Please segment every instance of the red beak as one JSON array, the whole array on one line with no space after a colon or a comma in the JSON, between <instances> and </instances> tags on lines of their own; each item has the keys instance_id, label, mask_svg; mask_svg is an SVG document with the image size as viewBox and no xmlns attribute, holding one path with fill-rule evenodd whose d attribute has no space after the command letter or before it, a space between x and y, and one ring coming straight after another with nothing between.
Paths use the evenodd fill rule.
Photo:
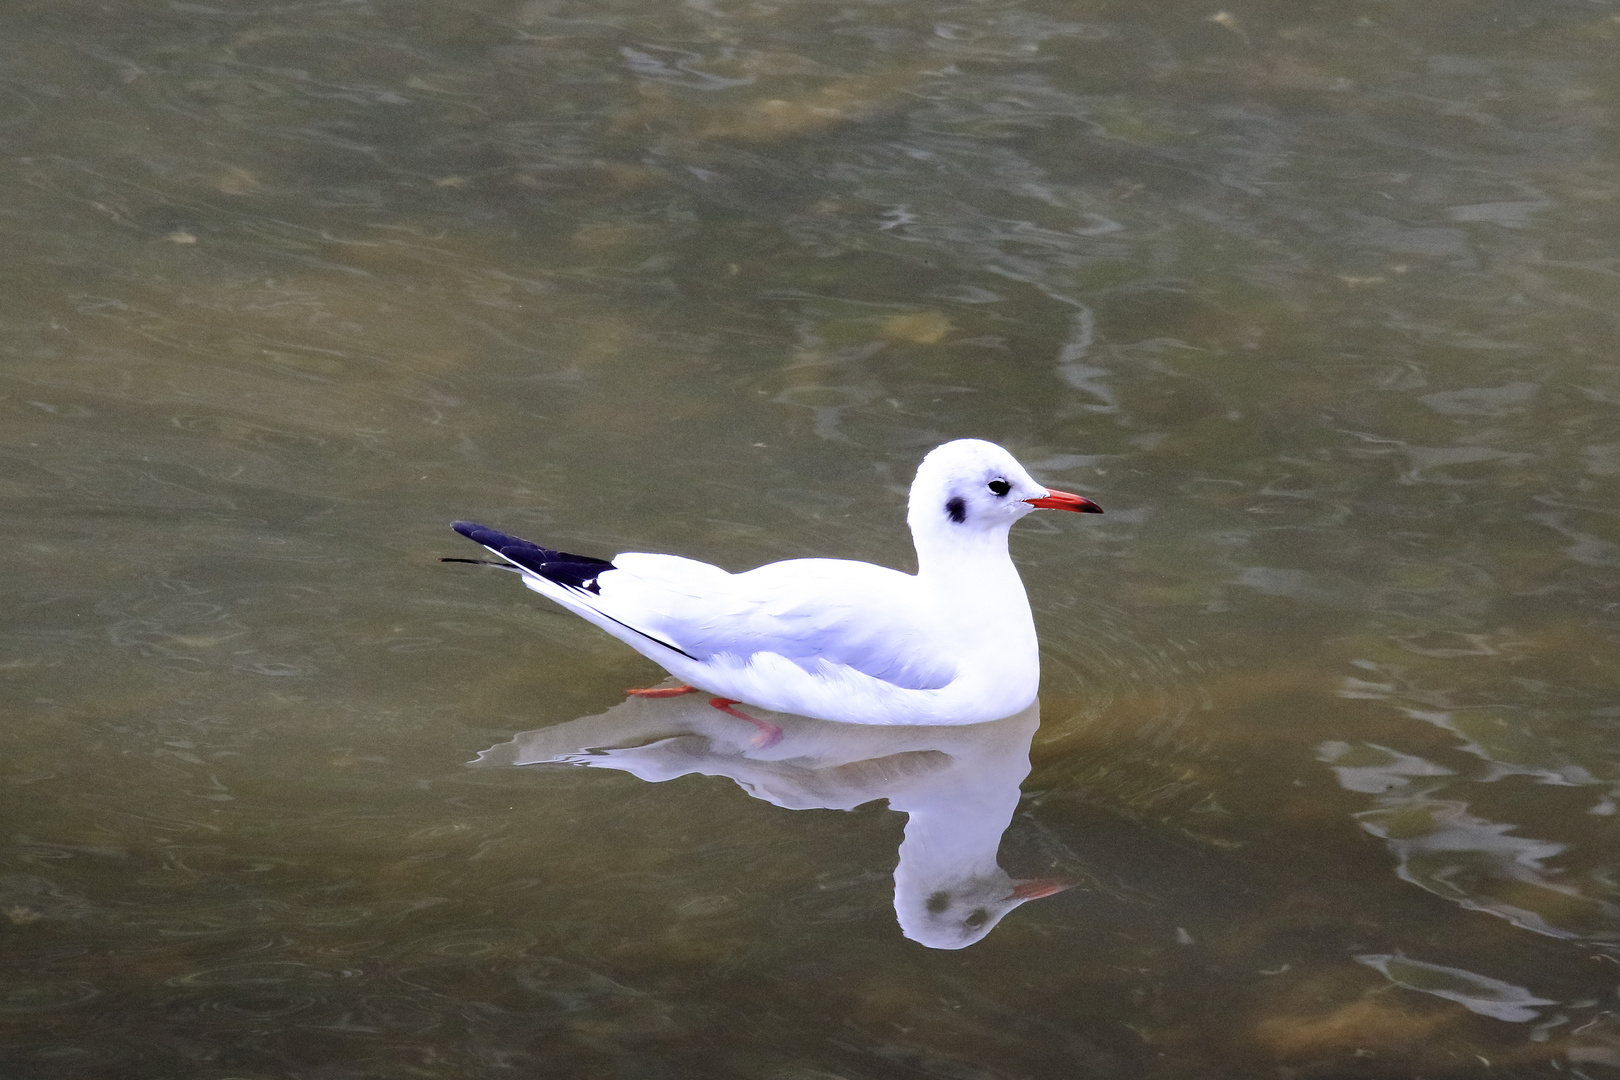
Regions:
<instances>
[{"instance_id":1,"label":"red beak","mask_svg":"<svg viewBox=\"0 0 1620 1080\"><path fill-rule=\"evenodd\" d=\"M1074 883L1053 879L1027 879L1019 882L1005 899L1033 900L1050 896L1073 887Z\"/></svg>"},{"instance_id":2,"label":"red beak","mask_svg":"<svg viewBox=\"0 0 1620 1080\"><path fill-rule=\"evenodd\" d=\"M1051 508L1086 513L1095 513L1100 514L1104 512L1102 508L1090 500L1081 496L1049 488L1046 497L1024 500L1036 508Z\"/></svg>"}]
</instances>

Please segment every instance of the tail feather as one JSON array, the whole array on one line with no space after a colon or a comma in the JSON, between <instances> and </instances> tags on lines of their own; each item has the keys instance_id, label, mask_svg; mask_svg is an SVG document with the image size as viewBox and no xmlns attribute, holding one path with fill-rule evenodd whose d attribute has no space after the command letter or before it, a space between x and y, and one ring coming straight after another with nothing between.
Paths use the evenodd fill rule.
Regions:
<instances>
[{"instance_id":1,"label":"tail feather","mask_svg":"<svg viewBox=\"0 0 1620 1080\"><path fill-rule=\"evenodd\" d=\"M476 523L455 520L451 525L455 531L492 551L523 570L570 588L599 593L598 575L615 568L611 561L557 551Z\"/></svg>"}]
</instances>

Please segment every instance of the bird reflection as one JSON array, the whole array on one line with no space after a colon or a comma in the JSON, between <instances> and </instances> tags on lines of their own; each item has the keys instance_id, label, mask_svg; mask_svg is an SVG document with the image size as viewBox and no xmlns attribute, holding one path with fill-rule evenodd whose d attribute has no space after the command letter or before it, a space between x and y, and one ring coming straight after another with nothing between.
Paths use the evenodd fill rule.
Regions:
<instances>
[{"instance_id":1,"label":"bird reflection","mask_svg":"<svg viewBox=\"0 0 1620 1080\"><path fill-rule=\"evenodd\" d=\"M904 936L935 949L958 949L982 940L1013 908L1068 887L1056 879L1014 879L998 865L997 851L1020 798L1020 784L1030 770L1029 749L1039 722L1039 702L1006 719L962 726L880 726L847 724L776 713L766 715L784 731L782 739L767 747L756 746L753 731L716 712L702 698L631 698L601 714L523 733L478 755L475 767L563 763L624 771L652 783L692 774L729 777L752 796L787 809L849 809L880 798L908 816L895 873L895 908Z\"/></svg>"}]
</instances>

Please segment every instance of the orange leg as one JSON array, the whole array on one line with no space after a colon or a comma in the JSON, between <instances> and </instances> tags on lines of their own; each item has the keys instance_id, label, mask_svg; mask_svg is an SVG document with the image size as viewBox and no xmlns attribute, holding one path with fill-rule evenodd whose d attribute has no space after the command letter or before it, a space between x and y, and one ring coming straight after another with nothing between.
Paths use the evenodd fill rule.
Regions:
<instances>
[{"instance_id":1,"label":"orange leg","mask_svg":"<svg viewBox=\"0 0 1620 1080\"><path fill-rule=\"evenodd\" d=\"M674 687L629 689L625 691L628 695L642 697L656 698L673 697L695 692L698 692L698 688L684 684Z\"/></svg>"},{"instance_id":2,"label":"orange leg","mask_svg":"<svg viewBox=\"0 0 1620 1080\"><path fill-rule=\"evenodd\" d=\"M709 702L711 706L723 712L748 722L758 728L759 732L754 741L754 748L763 749L774 745L783 738L783 730L777 725L758 719L731 707L739 703L738 699L729 699L721 697L712 697Z\"/></svg>"}]
</instances>

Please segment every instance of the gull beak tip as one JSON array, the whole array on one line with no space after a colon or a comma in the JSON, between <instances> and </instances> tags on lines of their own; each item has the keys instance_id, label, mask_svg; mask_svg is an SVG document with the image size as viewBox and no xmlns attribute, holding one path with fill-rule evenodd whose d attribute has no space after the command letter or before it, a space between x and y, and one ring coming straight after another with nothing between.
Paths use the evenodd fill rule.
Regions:
<instances>
[{"instance_id":1,"label":"gull beak tip","mask_svg":"<svg viewBox=\"0 0 1620 1080\"><path fill-rule=\"evenodd\" d=\"M1066 510L1074 512L1103 514L1103 509L1090 499L1077 495L1048 488L1047 496L1025 500L1029 504L1034 507Z\"/></svg>"}]
</instances>

